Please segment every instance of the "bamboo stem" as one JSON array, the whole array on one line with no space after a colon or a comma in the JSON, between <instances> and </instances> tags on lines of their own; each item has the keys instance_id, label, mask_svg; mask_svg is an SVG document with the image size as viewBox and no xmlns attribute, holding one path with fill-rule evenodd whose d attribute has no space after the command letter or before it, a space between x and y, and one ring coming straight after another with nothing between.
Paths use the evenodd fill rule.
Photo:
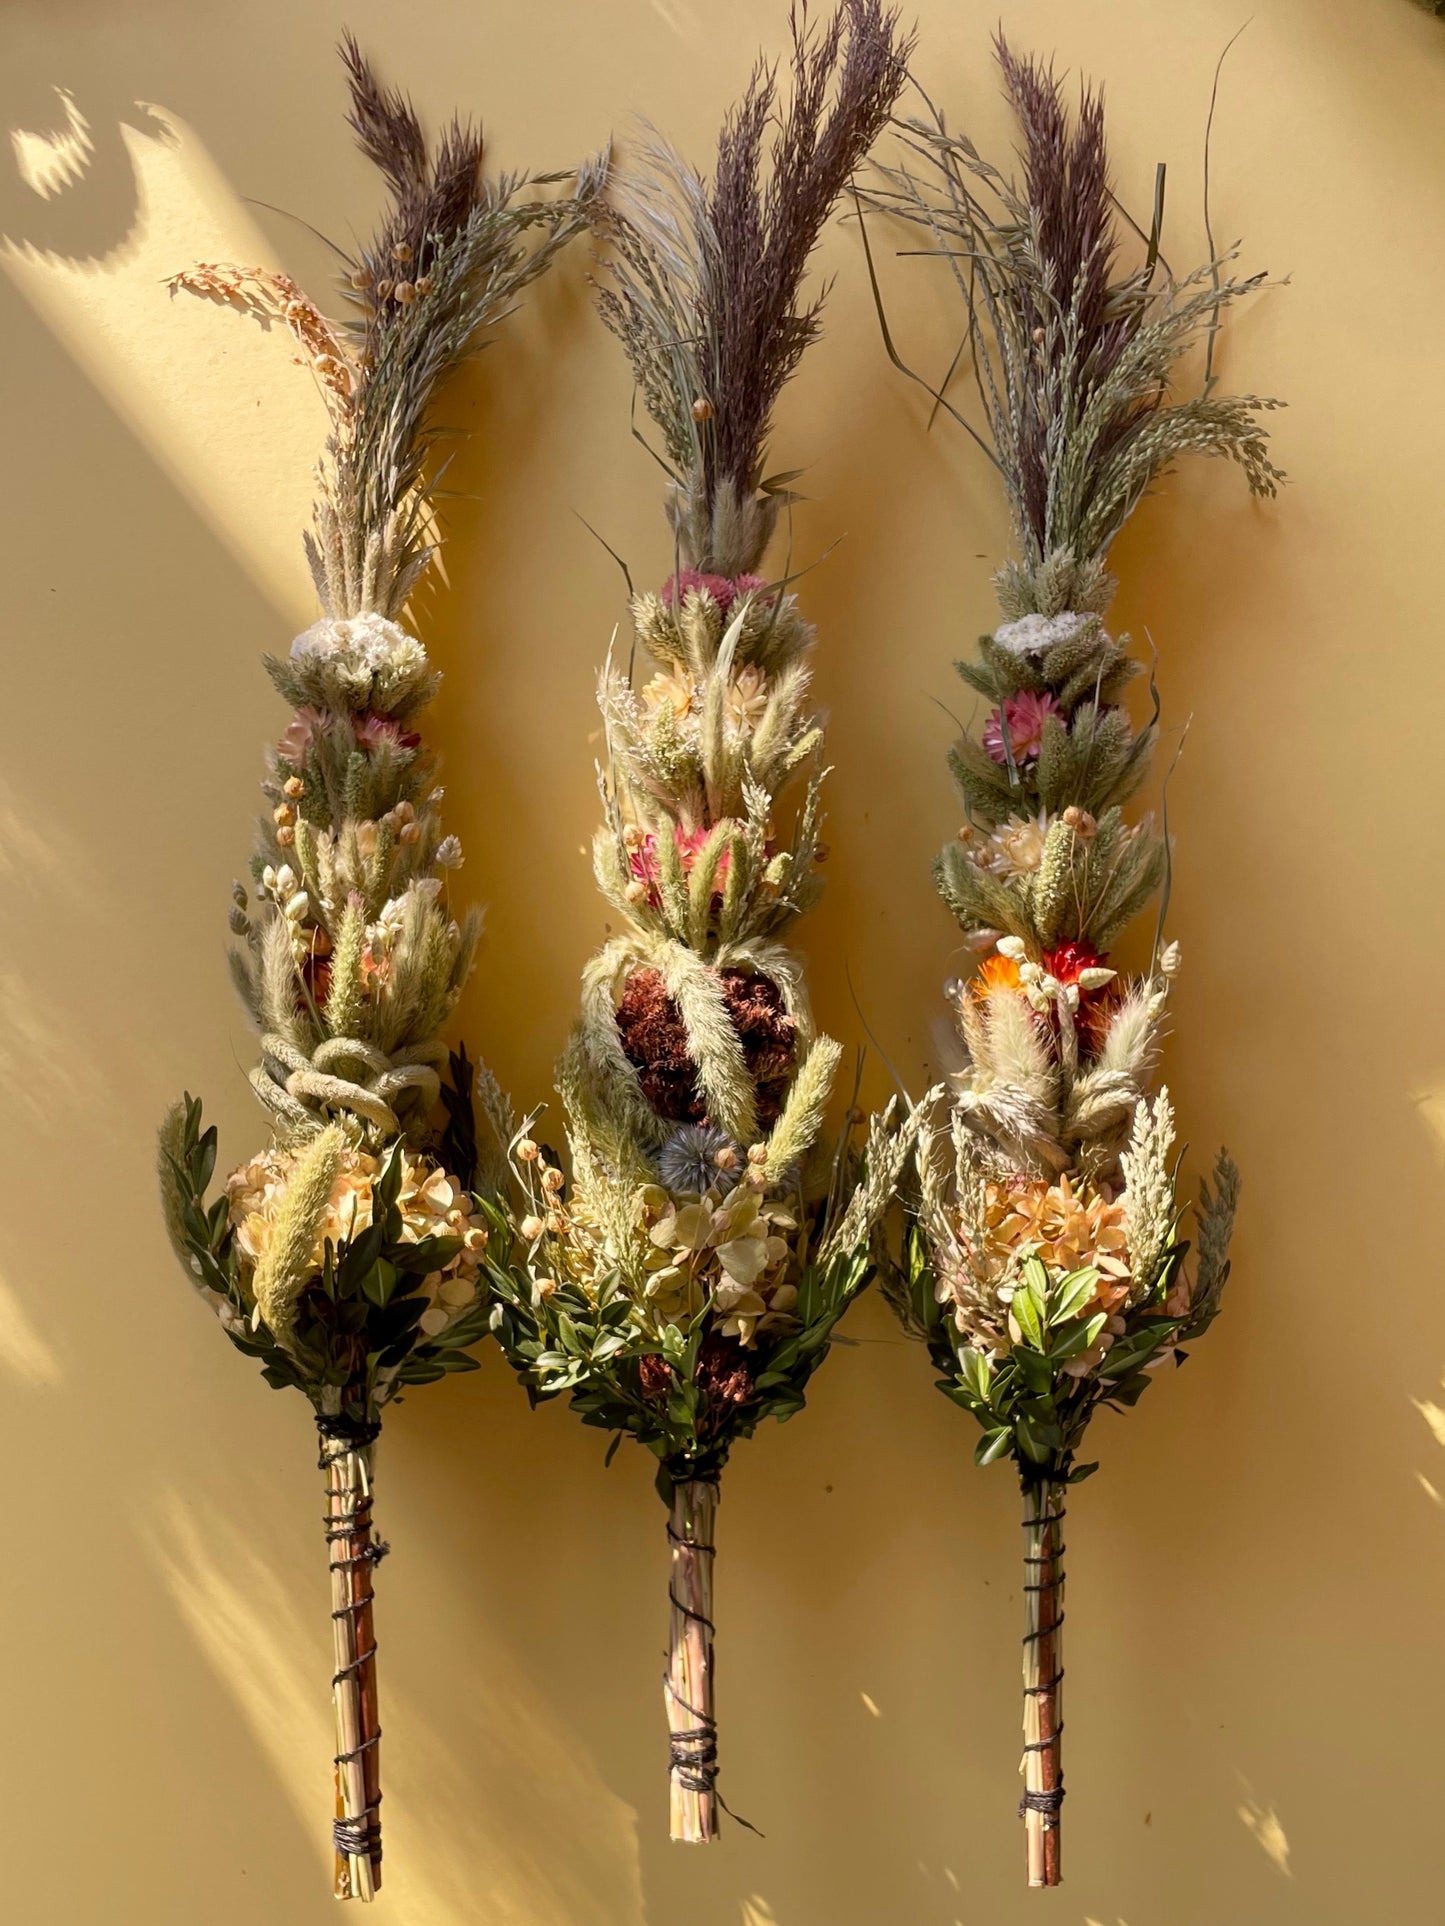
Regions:
<instances>
[{"instance_id":1,"label":"bamboo stem","mask_svg":"<svg viewBox=\"0 0 1445 1926\"><path fill-rule=\"evenodd\" d=\"M665 1698L670 1733L669 1807L672 1840L703 1844L718 1837L716 1781L717 1736L713 1710L713 1652L712 1583L718 1484L705 1480L692 1480L674 1485L668 1524L670 1551L670 1619Z\"/></svg>"},{"instance_id":2,"label":"bamboo stem","mask_svg":"<svg viewBox=\"0 0 1445 1926\"><path fill-rule=\"evenodd\" d=\"M1049 1887L1060 1884L1061 1812L1064 1789L1061 1749L1062 1717L1062 1628L1064 1620L1064 1486L1058 1482L1023 1482L1025 1549L1025 1631L1023 1643L1024 1729L1023 1771L1025 1786L1021 1809L1025 1824L1028 1886Z\"/></svg>"},{"instance_id":3,"label":"bamboo stem","mask_svg":"<svg viewBox=\"0 0 1445 1926\"><path fill-rule=\"evenodd\" d=\"M381 1884L379 1737L373 1614L373 1568L381 1552L372 1536L372 1493L368 1446L322 1431L321 1464L327 1476L326 1536L328 1545L335 1661L333 1684L336 1732L335 1896L371 1901Z\"/></svg>"}]
</instances>

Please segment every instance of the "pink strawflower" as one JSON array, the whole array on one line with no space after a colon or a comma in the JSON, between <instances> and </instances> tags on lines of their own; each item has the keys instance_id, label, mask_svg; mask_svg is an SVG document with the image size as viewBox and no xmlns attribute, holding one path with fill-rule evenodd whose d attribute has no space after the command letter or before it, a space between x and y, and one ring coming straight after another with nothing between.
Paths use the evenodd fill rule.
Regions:
<instances>
[{"instance_id":1,"label":"pink strawflower","mask_svg":"<svg viewBox=\"0 0 1445 1926\"><path fill-rule=\"evenodd\" d=\"M311 706L297 710L277 745L277 756L296 769L303 769L306 756L313 743L324 733L328 720L324 712ZM421 742L420 736L405 728L397 719L369 711L351 717L356 744L364 750L374 749L386 741L404 749L416 749Z\"/></svg>"},{"instance_id":2,"label":"pink strawflower","mask_svg":"<svg viewBox=\"0 0 1445 1926\"><path fill-rule=\"evenodd\" d=\"M710 596L725 615L738 597L745 594L756 594L768 587L765 578L748 573L734 578L691 570L684 570L665 581L659 596L666 607L675 609L689 591L703 592Z\"/></svg>"},{"instance_id":3,"label":"pink strawflower","mask_svg":"<svg viewBox=\"0 0 1445 1926\"><path fill-rule=\"evenodd\" d=\"M313 741L324 725L325 717L319 709L304 707L296 711L290 723L277 744L276 752L279 758L298 769L303 767L306 755Z\"/></svg>"},{"instance_id":4,"label":"pink strawflower","mask_svg":"<svg viewBox=\"0 0 1445 1926\"><path fill-rule=\"evenodd\" d=\"M1036 760L1041 750L1044 725L1048 716L1061 716L1063 712L1055 697L1048 693L1040 696L1028 690L1004 702L1002 713L996 708L990 715L983 729L983 745L989 756L1000 765L1007 764L1010 751L1015 765ZM1004 732L1007 727L1007 750Z\"/></svg>"},{"instance_id":5,"label":"pink strawflower","mask_svg":"<svg viewBox=\"0 0 1445 1926\"><path fill-rule=\"evenodd\" d=\"M660 871L657 854L657 838L649 831L630 852L629 862L634 888L639 884L645 887L647 902L654 908L661 906ZM673 835L684 877L689 876L712 832L706 826L689 833L675 824ZM713 906L720 904L730 866L731 848L722 852L714 877Z\"/></svg>"},{"instance_id":6,"label":"pink strawflower","mask_svg":"<svg viewBox=\"0 0 1445 1926\"><path fill-rule=\"evenodd\" d=\"M375 748L384 742L390 743L400 748L413 749L420 745L420 736L403 728L398 720L369 711L353 717L353 729L358 746L367 749Z\"/></svg>"},{"instance_id":7,"label":"pink strawflower","mask_svg":"<svg viewBox=\"0 0 1445 1926\"><path fill-rule=\"evenodd\" d=\"M660 875L657 859L657 843L655 835L648 833L639 846L631 851L630 864L633 877L648 886L650 900L655 904L660 900L658 890ZM679 825L674 825L673 835L684 875L689 875L711 833L710 828L702 827L688 833ZM716 880L719 885L725 881L729 869L731 848L723 850L716 873Z\"/></svg>"}]
</instances>

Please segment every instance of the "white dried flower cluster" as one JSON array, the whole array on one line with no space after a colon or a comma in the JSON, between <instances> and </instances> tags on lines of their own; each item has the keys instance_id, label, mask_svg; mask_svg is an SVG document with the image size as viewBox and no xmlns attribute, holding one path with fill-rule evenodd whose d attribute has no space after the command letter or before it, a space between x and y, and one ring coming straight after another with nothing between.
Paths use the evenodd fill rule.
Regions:
<instances>
[{"instance_id":1,"label":"white dried flower cluster","mask_svg":"<svg viewBox=\"0 0 1445 1926\"><path fill-rule=\"evenodd\" d=\"M1072 641L1098 622L1097 615L1085 612L1065 611L1048 617L1033 612L1002 624L994 631L993 640L1000 646L1021 657L1043 654L1059 644Z\"/></svg>"},{"instance_id":2,"label":"white dried flower cluster","mask_svg":"<svg viewBox=\"0 0 1445 1926\"><path fill-rule=\"evenodd\" d=\"M410 668L426 661L422 645L396 623L372 611L343 619L323 617L293 639L289 654L297 662L312 656L344 659L371 674L395 665Z\"/></svg>"},{"instance_id":3,"label":"white dried flower cluster","mask_svg":"<svg viewBox=\"0 0 1445 1926\"><path fill-rule=\"evenodd\" d=\"M372 611L345 619L323 618L294 638L288 655L295 685L282 689L294 700L309 700L359 711L374 706L389 714L398 700L435 682L423 645L395 622Z\"/></svg>"},{"instance_id":4,"label":"white dried flower cluster","mask_svg":"<svg viewBox=\"0 0 1445 1926\"><path fill-rule=\"evenodd\" d=\"M763 1201L759 1162L753 1159L742 1181L730 1187L724 1175L698 1197L675 1196L660 1185L643 1185L634 1196L634 1209L645 1238L642 1247L647 1274L644 1294L658 1317L696 1317L705 1302L717 1316L719 1331L749 1348L759 1336L795 1328L797 1219L781 1201Z\"/></svg>"}]
</instances>

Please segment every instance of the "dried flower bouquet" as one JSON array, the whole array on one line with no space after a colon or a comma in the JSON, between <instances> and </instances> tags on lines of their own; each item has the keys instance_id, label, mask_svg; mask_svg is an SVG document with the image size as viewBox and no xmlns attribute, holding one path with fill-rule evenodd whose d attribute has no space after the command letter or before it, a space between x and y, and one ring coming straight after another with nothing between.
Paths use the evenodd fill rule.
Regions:
<instances>
[{"instance_id":1,"label":"dried flower bouquet","mask_svg":"<svg viewBox=\"0 0 1445 1926\"><path fill-rule=\"evenodd\" d=\"M498 1335L536 1398L567 1394L584 1421L636 1439L655 1455L671 1545L671 1623L666 1675L672 1837L697 1842L716 1837L718 1802L712 1666L712 1564L719 1480L734 1442L798 1410L842 1312L870 1275L870 1234L906 1163L906 1140L886 1116L872 1120L861 1162L823 1144L824 1114L842 1050L814 1028L800 962L781 939L819 895L822 727L808 705L813 635L788 584L760 574L790 478L766 475L765 450L775 399L819 329L820 296L801 301L799 285L824 220L886 120L904 79L907 44L877 0L845 0L825 27L793 14L790 94L763 64L723 124L711 181L655 137L598 218L612 252L599 308L629 356L643 402L662 437L675 556L671 579L632 601L636 638L656 673L608 662L599 687L609 755L593 868L623 927L586 969L581 1017L560 1067L571 1177L527 1135L515 1141L530 1277L495 1276ZM795 809L782 801L791 782L802 786Z\"/></svg>"},{"instance_id":2,"label":"dried flower bouquet","mask_svg":"<svg viewBox=\"0 0 1445 1926\"><path fill-rule=\"evenodd\" d=\"M891 1290L907 1323L925 1337L945 1391L980 1423L979 1463L1012 1457L1022 1484L1026 1551L1024 1800L1029 1884L1059 1882L1064 1492L1096 1467L1077 1458L1095 1411L1129 1406L1218 1312L1240 1179L1225 1152L1196 1204L1197 1252L1188 1264L1169 1095L1155 1084L1159 1041L1179 950L1157 930L1149 966L1128 978L1109 953L1168 881L1168 841L1151 817L1126 813L1149 772L1159 712L1136 728L1125 699L1140 666L1103 622L1114 588L1105 565L1111 542L1150 484L1183 453L1223 454L1238 462L1256 496L1276 490L1258 398L1169 392L1176 361L1258 282L1233 278L1225 256L1176 281L1158 249L1162 190L1139 267L1124 268L1099 96L1085 86L1072 124L1051 68L1015 57L1000 38L999 65L1022 135L1022 180L1000 173L938 118L902 123L906 160L884 172L871 204L917 225L951 268L967 308L965 352L975 366L988 452L1007 491L1018 554L996 577L1003 620L959 673L988 706L981 732L961 738L951 757L967 820L934 869L937 887L980 960L969 980L949 987L964 1054L942 1124L920 1137L917 1224Z\"/></svg>"},{"instance_id":3,"label":"dried flower bouquet","mask_svg":"<svg viewBox=\"0 0 1445 1926\"><path fill-rule=\"evenodd\" d=\"M469 1063L440 1039L473 963L481 915L453 912L449 880L463 861L457 838L443 833L435 764L416 727L440 680L404 619L438 541L427 482L436 391L572 235L585 226L605 168L594 163L565 196L532 199L522 178L485 179L481 134L453 119L433 150L409 101L380 84L352 40L344 42L354 134L388 186L390 202L373 238L343 265L351 318L333 323L285 276L211 264L177 276L175 284L284 322L325 395L331 424L307 552L325 615L266 667L293 716L270 754L250 890L237 884L231 914L235 982L261 1036L261 1061L250 1077L272 1127L269 1147L234 1170L210 1202L217 1137L190 1096L170 1113L161 1135L160 1178L169 1230L184 1267L237 1349L259 1361L268 1384L300 1388L315 1406L325 1481L336 1653L336 1895L371 1900L381 1881L380 1785L372 1572L385 1547L372 1536L372 1453L384 1407L405 1388L475 1366L467 1351L487 1330L479 1275L490 1232L506 1232L503 1215L478 1196Z\"/></svg>"}]
</instances>

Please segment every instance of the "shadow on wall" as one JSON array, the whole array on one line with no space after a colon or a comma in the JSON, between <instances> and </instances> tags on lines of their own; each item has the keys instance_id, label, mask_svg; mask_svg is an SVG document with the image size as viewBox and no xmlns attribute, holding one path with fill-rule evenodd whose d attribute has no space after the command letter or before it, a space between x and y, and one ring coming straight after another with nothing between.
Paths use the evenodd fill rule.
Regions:
<instances>
[{"instance_id":1,"label":"shadow on wall","mask_svg":"<svg viewBox=\"0 0 1445 1926\"><path fill-rule=\"evenodd\" d=\"M53 95L61 125L11 130L14 170L0 169L7 190L0 267L152 457L199 512L285 619L300 627L314 601L297 540L297 509L327 427L319 392L309 409L295 391L304 381L257 325L168 292L168 277L199 259L255 261L271 253L264 237L193 131L158 107L121 113L111 101L102 123L100 109L61 90ZM87 106L105 132L94 136ZM295 484L276 486L289 472Z\"/></svg>"},{"instance_id":2,"label":"shadow on wall","mask_svg":"<svg viewBox=\"0 0 1445 1926\"><path fill-rule=\"evenodd\" d=\"M633 1817L607 1791L552 1707L527 1688L515 1660L475 1626L465 1654L442 1651L420 1626L414 1643L397 1627L385 1653L387 1903L401 1926L460 1926L476 1918L479 1905L497 1926L613 1926L619 1916L642 1918ZM330 1857L319 1821L329 1800L329 1709L319 1686L330 1670L329 1638L311 1586L302 1601L257 1548L267 1528L267 1512L257 1512L253 1533L201 1511L191 1493L160 1489L140 1527L170 1599L242 1717L317 1849L317 1883L327 1878ZM450 1671L464 1687L463 1756L430 1727L405 1682L417 1649L425 1669ZM582 1854L558 1854L550 1843L580 1810L592 1816Z\"/></svg>"},{"instance_id":3,"label":"shadow on wall","mask_svg":"<svg viewBox=\"0 0 1445 1926\"><path fill-rule=\"evenodd\" d=\"M0 230L13 245L74 265L102 263L126 242L142 213L142 187L130 136L169 139L172 133L165 117L103 82L86 88L84 110L69 88L37 87L7 99L5 112L14 167L0 170Z\"/></svg>"}]
</instances>

